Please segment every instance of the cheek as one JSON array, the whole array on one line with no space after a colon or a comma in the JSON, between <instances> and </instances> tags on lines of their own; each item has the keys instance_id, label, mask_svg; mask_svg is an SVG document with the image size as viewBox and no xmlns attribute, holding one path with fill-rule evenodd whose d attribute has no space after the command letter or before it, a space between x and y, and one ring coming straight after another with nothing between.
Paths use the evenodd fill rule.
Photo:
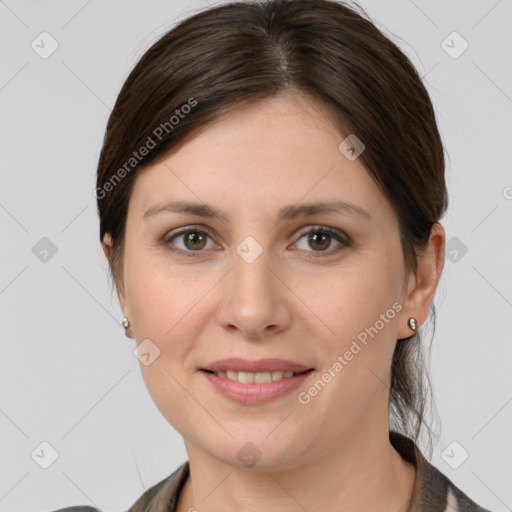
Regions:
<instances>
[{"instance_id":1,"label":"cheek","mask_svg":"<svg viewBox=\"0 0 512 512\"><path fill-rule=\"evenodd\" d=\"M193 431L193 423L200 424L205 421L202 415L203 411L198 407L187 392L186 382L179 368L173 366L171 361L162 353L151 365L147 366L141 365L141 370L145 385L154 403L166 420L179 432L188 432Z\"/></svg>"},{"instance_id":2,"label":"cheek","mask_svg":"<svg viewBox=\"0 0 512 512\"><path fill-rule=\"evenodd\" d=\"M214 286L216 280L210 275L200 275L190 266L181 270L170 265L168 261L142 254L133 254L127 274L127 301L138 344L147 339L155 344L160 354L157 361L174 374L185 371L188 363L187 356L194 347L195 340L199 339L207 314L205 308L208 293ZM149 367L141 367L153 379L153 369ZM164 373L157 378L171 378Z\"/></svg>"},{"instance_id":3,"label":"cheek","mask_svg":"<svg viewBox=\"0 0 512 512\"><path fill-rule=\"evenodd\" d=\"M332 400L342 410L346 407L358 409L360 414L364 413L378 390L387 382L392 356L396 341L397 318L402 308L400 302L400 268L395 256L380 253L366 264L344 276L338 275L331 280L328 292L323 295L312 309L321 312L319 316L330 328L324 340L324 369L325 379L331 381L327 386L332 390L323 396L326 401Z\"/></svg>"},{"instance_id":4,"label":"cheek","mask_svg":"<svg viewBox=\"0 0 512 512\"><path fill-rule=\"evenodd\" d=\"M135 329L138 344L143 347L145 342L155 356L150 364L145 365L139 351L141 373L148 391L158 409L171 425L179 431L190 429L189 420L200 416L200 412L192 408L184 414L176 414L177 410L184 411L190 406L190 397L186 391L186 377L184 367L187 356L193 347L193 340L197 337L195 333L198 307L194 308L200 298L183 292L190 289L188 280L183 277L176 277L179 273L164 268L157 263L140 259L137 266L134 257L128 279L129 303L130 311Z\"/></svg>"},{"instance_id":5,"label":"cheek","mask_svg":"<svg viewBox=\"0 0 512 512\"><path fill-rule=\"evenodd\" d=\"M368 414L380 414L387 401L384 397L389 391L389 373L394 348L397 318L401 307L396 299L400 297L392 292L397 289L387 279L381 279L380 273L373 273L368 270L364 275L340 280L342 284L323 297L323 312L320 316L335 334L329 331L323 342L323 366L318 377L322 382L313 383L311 388L303 390L311 399L313 405L309 406L325 411L325 416L329 416L328 422L350 428L362 423Z\"/></svg>"},{"instance_id":6,"label":"cheek","mask_svg":"<svg viewBox=\"0 0 512 512\"><path fill-rule=\"evenodd\" d=\"M306 303L312 311L318 312L318 316L324 325L329 328L325 330L328 339L332 339L337 348L342 348L361 333L365 332L376 324L379 332L386 336L394 326L397 313L397 302L400 297L399 292L392 269L386 267L381 263L377 262L358 269L352 267L348 273L341 272L332 274L313 294L306 295L307 289L299 290L297 294L301 297L307 297Z\"/></svg>"},{"instance_id":7,"label":"cheek","mask_svg":"<svg viewBox=\"0 0 512 512\"><path fill-rule=\"evenodd\" d=\"M129 308L137 334L137 338L148 337L157 340L162 339L167 331L171 328L176 321L176 317L178 313L176 306L179 294L176 287L167 285L165 281L159 280L154 273L145 273L143 270L133 274L129 280L128 297Z\"/></svg>"},{"instance_id":8,"label":"cheek","mask_svg":"<svg viewBox=\"0 0 512 512\"><path fill-rule=\"evenodd\" d=\"M147 250L134 248L131 252L127 252L125 279L126 283L126 300L137 334L137 338L151 338L162 342L170 336L175 325L179 326L180 319L184 319L187 310L191 308L189 304L194 295L188 292L197 288L200 284L189 281L178 268L173 268L166 259Z\"/></svg>"}]
</instances>

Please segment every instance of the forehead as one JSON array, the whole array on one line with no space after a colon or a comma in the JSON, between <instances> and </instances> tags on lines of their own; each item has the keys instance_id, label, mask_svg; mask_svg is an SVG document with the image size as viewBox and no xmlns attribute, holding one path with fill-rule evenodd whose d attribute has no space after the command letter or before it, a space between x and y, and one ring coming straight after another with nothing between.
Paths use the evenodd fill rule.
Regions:
<instances>
[{"instance_id":1,"label":"forehead","mask_svg":"<svg viewBox=\"0 0 512 512\"><path fill-rule=\"evenodd\" d=\"M265 210L282 210L282 206L300 202L341 201L357 203L367 211L378 210L384 198L359 158L351 161L340 151L339 146L345 137L336 126L333 118L325 106L311 99L292 95L282 95L234 110L211 123L164 159L139 172L133 192L133 199L139 211L173 199L224 205L226 209L235 208L242 213L247 208Z\"/></svg>"}]
</instances>

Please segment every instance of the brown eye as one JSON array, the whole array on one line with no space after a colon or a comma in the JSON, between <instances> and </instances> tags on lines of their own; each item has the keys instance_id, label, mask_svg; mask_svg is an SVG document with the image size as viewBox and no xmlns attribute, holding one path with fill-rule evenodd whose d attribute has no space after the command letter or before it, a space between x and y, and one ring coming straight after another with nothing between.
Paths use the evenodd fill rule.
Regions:
<instances>
[{"instance_id":1,"label":"brown eye","mask_svg":"<svg viewBox=\"0 0 512 512\"><path fill-rule=\"evenodd\" d=\"M350 238L338 231L327 227L316 227L302 233L300 240L307 237L306 247L300 247L298 248L310 253L310 257L319 257L332 255L336 254L351 244ZM331 250L327 250L331 245L333 241L337 242L338 246ZM313 249L312 251L307 248Z\"/></svg>"},{"instance_id":2,"label":"brown eye","mask_svg":"<svg viewBox=\"0 0 512 512\"><path fill-rule=\"evenodd\" d=\"M299 240L307 238L306 247L297 247L308 253L310 258L331 256L350 246L352 240L347 236L337 230L330 228L321 226L309 230L302 233ZM190 227L167 236L163 241L164 246L171 251L190 257L199 256L201 252L214 248L215 244L209 232L203 229L191 228ZM328 250L334 240L338 244L334 249ZM208 239L212 240L213 246L207 247Z\"/></svg>"},{"instance_id":3,"label":"brown eye","mask_svg":"<svg viewBox=\"0 0 512 512\"><path fill-rule=\"evenodd\" d=\"M191 250L198 250L203 248L206 244L206 236L201 232L197 231L188 232L181 236L183 236L184 243L187 248Z\"/></svg>"},{"instance_id":4,"label":"brown eye","mask_svg":"<svg viewBox=\"0 0 512 512\"><path fill-rule=\"evenodd\" d=\"M308 242L312 248L322 251L328 248L330 244L331 240L331 235L318 233L310 233L308 237Z\"/></svg>"},{"instance_id":5,"label":"brown eye","mask_svg":"<svg viewBox=\"0 0 512 512\"><path fill-rule=\"evenodd\" d=\"M204 252L203 249L208 249L207 244L209 238L211 238L208 232L198 229L190 229L182 230L164 239L164 243L170 250L190 256L194 256L193 252Z\"/></svg>"}]
</instances>

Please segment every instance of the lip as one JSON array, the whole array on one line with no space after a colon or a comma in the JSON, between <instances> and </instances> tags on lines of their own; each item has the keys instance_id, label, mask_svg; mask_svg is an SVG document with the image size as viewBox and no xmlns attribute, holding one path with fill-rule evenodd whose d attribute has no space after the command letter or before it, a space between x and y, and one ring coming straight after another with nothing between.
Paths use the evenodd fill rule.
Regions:
<instances>
[{"instance_id":1,"label":"lip","mask_svg":"<svg viewBox=\"0 0 512 512\"><path fill-rule=\"evenodd\" d=\"M203 370L208 370L216 372L221 371L251 372L253 373L277 370L298 372L304 372L313 368L306 366L290 360L271 358L256 360L253 361L241 358L228 358L226 359L219 360L200 368Z\"/></svg>"},{"instance_id":2,"label":"lip","mask_svg":"<svg viewBox=\"0 0 512 512\"><path fill-rule=\"evenodd\" d=\"M215 375L204 370L199 371L209 382L215 390L225 397L239 404L246 405L254 405L267 403L290 393L301 385L315 370L306 368L305 372L291 377L283 378L279 380L268 383L255 383L245 384ZM292 363L297 367L302 366ZM289 370L292 371L303 371L301 370ZM282 363L282 360L276 360Z\"/></svg>"}]
</instances>

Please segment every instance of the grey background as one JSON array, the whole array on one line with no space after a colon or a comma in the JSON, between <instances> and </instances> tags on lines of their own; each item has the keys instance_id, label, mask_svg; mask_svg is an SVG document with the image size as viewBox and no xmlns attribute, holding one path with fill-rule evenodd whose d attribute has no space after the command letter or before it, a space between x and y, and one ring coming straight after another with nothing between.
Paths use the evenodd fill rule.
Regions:
<instances>
[{"instance_id":1,"label":"grey background","mask_svg":"<svg viewBox=\"0 0 512 512\"><path fill-rule=\"evenodd\" d=\"M118 304L107 279L107 267L99 242L95 198L95 169L109 111L126 76L146 48L178 20L208 6L205 1L8 1L0 3L0 129L1 157L0 228L2 240L0 275L1 354L0 361L0 511L43 512L74 504L93 504L106 512L127 509L145 490L171 473L187 458L181 438L160 414L146 390L137 359L131 354L136 344L124 336ZM448 1L360 0L372 19L409 55L424 77L435 106L446 149L450 208L443 221L449 243L444 273L436 295L437 323L430 369L441 422L441 433L432 462L473 499L493 511L512 511L512 387L510 367L512 344L509 328L512 315L512 157L510 152L512 128L512 0ZM56 51L44 60L33 48L45 30L59 43ZM467 50L455 59L445 51L447 43L453 52L461 48L461 40L446 38L455 30L470 44ZM461 457L461 448L450 444L456 441L470 456L455 470L441 454L447 449L453 460ZM50 449L39 446L46 440L59 454L47 470L39 466L49 461ZM49 241L55 246L41 262Z\"/></svg>"}]
</instances>

